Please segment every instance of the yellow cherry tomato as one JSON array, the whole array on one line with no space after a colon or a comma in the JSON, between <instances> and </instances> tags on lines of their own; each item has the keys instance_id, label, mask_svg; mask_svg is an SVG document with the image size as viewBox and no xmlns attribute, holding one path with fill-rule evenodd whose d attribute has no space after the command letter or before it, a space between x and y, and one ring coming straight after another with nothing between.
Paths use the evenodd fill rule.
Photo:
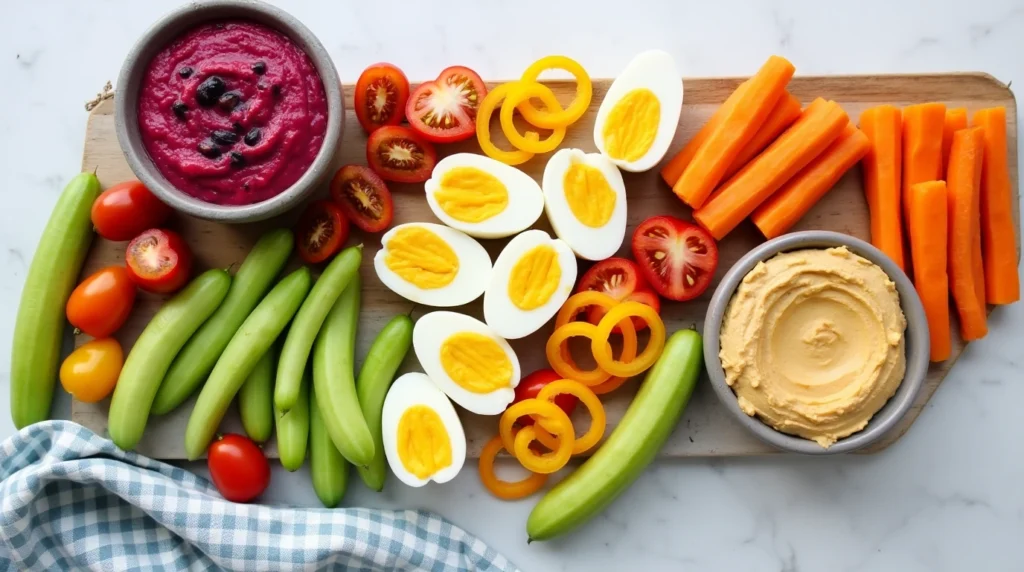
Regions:
<instances>
[{"instance_id":1,"label":"yellow cherry tomato","mask_svg":"<svg viewBox=\"0 0 1024 572\"><path fill-rule=\"evenodd\" d=\"M513 113L517 105L532 98L539 98L549 110L556 112L561 111L561 107L553 92L547 86L537 83L513 82L513 86L507 95L502 105L500 113L500 121L504 135L513 146L523 151L536 154L546 153L555 150L562 142L566 133L565 126L554 128L548 138L541 141L532 141L519 134L513 122Z\"/></svg>"},{"instance_id":2,"label":"yellow cherry tomato","mask_svg":"<svg viewBox=\"0 0 1024 572\"><path fill-rule=\"evenodd\" d=\"M666 337L665 327L657 312L649 306L635 301L626 301L612 308L601 320L591 338L592 342L591 346L594 358L600 368L609 374L621 377L632 377L645 371L653 365L663 351ZM617 323L621 328L627 322L631 322L630 317L639 317L646 322L650 331L649 341L643 352L633 360L614 360L609 343L600 343L608 338Z\"/></svg>"},{"instance_id":3,"label":"yellow cherry tomato","mask_svg":"<svg viewBox=\"0 0 1024 572\"><path fill-rule=\"evenodd\" d=\"M523 480L513 482L501 480L494 471L494 464L497 454L504 449L500 436L495 436L484 446L479 459L479 471L481 482L494 496L504 500L517 500L531 495L540 490L548 480L548 474L532 473Z\"/></svg>"},{"instance_id":4,"label":"yellow cherry tomato","mask_svg":"<svg viewBox=\"0 0 1024 572\"><path fill-rule=\"evenodd\" d=\"M583 435L575 438L575 442L572 448L572 454L576 455L586 452L595 446L603 436L606 428L607 419L605 410L599 398L591 389L578 382L568 379L564 379L547 384L538 394L537 399L553 402L554 398L562 394L574 395L587 409L591 417L591 422L587 432ZM561 438L557 444L554 439L538 438L540 442L549 448L556 449L561 445ZM538 437L547 432L543 420L538 422L539 426L535 430Z\"/></svg>"},{"instance_id":5,"label":"yellow cherry tomato","mask_svg":"<svg viewBox=\"0 0 1024 572\"><path fill-rule=\"evenodd\" d=\"M59 376L63 388L77 400L88 403L93 403L101 400L110 395L116 384L124 362L123 352L119 343L114 338L104 338L85 343L70 354L61 365Z\"/></svg>"},{"instance_id":6,"label":"yellow cherry tomato","mask_svg":"<svg viewBox=\"0 0 1024 572\"><path fill-rule=\"evenodd\" d=\"M500 149L491 141L490 130L490 121L494 111L512 89L514 81L498 86L489 92L481 102L477 111L476 124L476 132L479 145L482 151L488 156L509 165L518 165L527 161L535 155L522 150L508 151ZM539 135L535 132L529 132L525 135L527 140L539 141Z\"/></svg>"},{"instance_id":7,"label":"yellow cherry tomato","mask_svg":"<svg viewBox=\"0 0 1024 572\"><path fill-rule=\"evenodd\" d=\"M536 127L548 129L564 128L580 119L586 113L592 98L592 85L589 75L579 63L565 56L554 55L542 58L530 65L519 80L523 83L536 83L541 73L549 69L562 69L571 73L575 78L577 84L575 97L569 107L563 110L559 108L556 112L550 105L546 105L547 111L539 110L527 99L518 103L518 110L528 122Z\"/></svg>"}]
</instances>

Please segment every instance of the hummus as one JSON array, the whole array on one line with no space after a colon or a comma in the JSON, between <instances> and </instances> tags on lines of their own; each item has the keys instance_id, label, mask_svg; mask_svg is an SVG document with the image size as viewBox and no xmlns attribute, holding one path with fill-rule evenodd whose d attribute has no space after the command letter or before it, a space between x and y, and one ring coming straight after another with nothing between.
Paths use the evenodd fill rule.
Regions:
<instances>
[{"instance_id":1,"label":"hummus","mask_svg":"<svg viewBox=\"0 0 1024 572\"><path fill-rule=\"evenodd\" d=\"M200 200L223 205L244 205L264 201L288 189L310 168L323 143L327 121L327 104L324 86L308 55L284 34L264 25L248 21L227 21L200 25L183 33L160 51L148 65L141 86L137 107L142 142L158 170L178 189Z\"/></svg>"},{"instance_id":2,"label":"hummus","mask_svg":"<svg viewBox=\"0 0 1024 572\"><path fill-rule=\"evenodd\" d=\"M755 416L779 431L813 440L826 448L842 438L861 430L895 392L903 378L906 366L904 329L907 325L894 284L880 267L842 247L826 249L810 249L780 254L758 265L745 276L728 307L722 326L720 355L727 382L735 392L740 408L748 415Z\"/></svg>"}]
</instances>

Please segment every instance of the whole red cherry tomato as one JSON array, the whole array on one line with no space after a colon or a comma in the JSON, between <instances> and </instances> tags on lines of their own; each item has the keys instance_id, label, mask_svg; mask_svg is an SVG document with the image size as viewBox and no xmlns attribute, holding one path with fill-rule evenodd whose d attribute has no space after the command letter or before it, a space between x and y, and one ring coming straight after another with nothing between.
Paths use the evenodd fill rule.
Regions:
<instances>
[{"instance_id":1,"label":"whole red cherry tomato","mask_svg":"<svg viewBox=\"0 0 1024 572\"><path fill-rule=\"evenodd\" d=\"M128 181L112 186L102 193L93 204L91 212L91 219L98 234L106 239L116 241L125 241L130 240L145 230L163 225L173 210L162 202L146 187L139 181Z\"/></svg>"},{"instance_id":2,"label":"whole red cherry tomato","mask_svg":"<svg viewBox=\"0 0 1024 572\"><path fill-rule=\"evenodd\" d=\"M536 398L543 387L552 382L564 379L552 369L540 369L523 378L515 389L515 397L512 404L528 399ZM579 398L568 394L562 394L554 397L554 403L563 410L566 414L571 416L577 405ZM531 425L535 422L531 416L525 415L518 418L517 423L521 426Z\"/></svg>"},{"instance_id":3,"label":"whole red cherry tomato","mask_svg":"<svg viewBox=\"0 0 1024 572\"><path fill-rule=\"evenodd\" d=\"M210 445L208 452L208 465L213 483L224 498L230 501L242 503L250 501L262 494L269 484L271 473L269 463L261 449L249 438L238 434L227 434Z\"/></svg>"}]
</instances>

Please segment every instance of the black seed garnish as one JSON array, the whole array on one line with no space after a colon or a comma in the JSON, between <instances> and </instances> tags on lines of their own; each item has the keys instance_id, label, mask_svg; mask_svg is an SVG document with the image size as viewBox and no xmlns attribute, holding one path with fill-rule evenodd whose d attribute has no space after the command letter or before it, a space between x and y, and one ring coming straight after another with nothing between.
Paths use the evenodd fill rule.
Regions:
<instances>
[{"instance_id":1,"label":"black seed garnish","mask_svg":"<svg viewBox=\"0 0 1024 572\"><path fill-rule=\"evenodd\" d=\"M196 99L199 104L205 107L210 107L217 103L220 96L224 94L227 89L225 82L217 76L211 76L203 81L197 88Z\"/></svg>"},{"instance_id":2,"label":"black seed garnish","mask_svg":"<svg viewBox=\"0 0 1024 572\"><path fill-rule=\"evenodd\" d=\"M194 72L193 67L185 66L179 69L178 74L182 79L186 79L190 77Z\"/></svg>"},{"instance_id":3,"label":"black seed garnish","mask_svg":"<svg viewBox=\"0 0 1024 572\"><path fill-rule=\"evenodd\" d=\"M267 85L266 81L262 80L260 80L257 84L257 89L262 91L266 89Z\"/></svg>"},{"instance_id":4,"label":"black seed garnish","mask_svg":"<svg viewBox=\"0 0 1024 572\"><path fill-rule=\"evenodd\" d=\"M244 130L244 126L239 122L235 122L231 125L236 133L240 133Z\"/></svg>"},{"instance_id":5,"label":"black seed garnish","mask_svg":"<svg viewBox=\"0 0 1024 572\"><path fill-rule=\"evenodd\" d=\"M257 144L260 140L262 135L261 129L257 127L254 127L245 135L244 140L245 144L249 146L253 146Z\"/></svg>"},{"instance_id":6,"label":"black seed garnish","mask_svg":"<svg viewBox=\"0 0 1024 572\"><path fill-rule=\"evenodd\" d=\"M231 165L235 167L240 167L244 166L246 162L244 157L241 153L232 151L230 154Z\"/></svg>"},{"instance_id":7,"label":"black seed garnish","mask_svg":"<svg viewBox=\"0 0 1024 572\"><path fill-rule=\"evenodd\" d=\"M212 140L202 140L197 147L198 151L207 158L216 159L221 155L221 150Z\"/></svg>"},{"instance_id":8,"label":"black seed garnish","mask_svg":"<svg viewBox=\"0 0 1024 572\"><path fill-rule=\"evenodd\" d=\"M272 88L272 92L275 97L280 97L282 93L282 88L280 84L274 84Z\"/></svg>"},{"instance_id":9,"label":"black seed garnish","mask_svg":"<svg viewBox=\"0 0 1024 572\"><path fill-rule=\"evenodd\" d=\"M251 66L252 71L258 75L262 75L266 73L267 67L265 62L261 61L257 61Z\"/></svg>"},{"instance_id":10,"label":"black seed garnish","mask_svg":"<svg viewBox=\"0 0 1024 572\"><path fill-rule=\"evenodd\" d=\"M224 130L216 130L212 132L211 137L212 141L218 144L227 146L232 145L238 142L239 138L238 134L232 131Z\"/></svg>"},{"instance_id":11,"label":"black seed garnish","mask_svg":"<svg viewBox=\"0 0 1024 572\"><path fill-rule=\"evenodd\" d=\"M240 103L241 93L237 91L229 91L222 94L218 99L218 104L221 109L228 112L232 111Z\"/></svg>"},{"instance_id":12,"label":"black seed garnish","mask_svg":"<svg viewBox=\"0 0 1024 572\"><path fill-rule=\"evenodd\" d=\"M188 107L185 103L180 100L176 100L172 105L172 111L179 119L184 120L186 119L186 112L188 111Z\"/></svg>"}]
</instances>

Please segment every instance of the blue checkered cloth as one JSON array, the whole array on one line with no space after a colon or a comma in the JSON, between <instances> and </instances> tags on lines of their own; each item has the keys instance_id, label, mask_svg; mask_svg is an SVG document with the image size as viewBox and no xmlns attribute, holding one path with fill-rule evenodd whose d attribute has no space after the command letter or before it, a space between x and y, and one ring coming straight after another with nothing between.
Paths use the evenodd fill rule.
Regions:
<instances>
[{"instance_id":1,"label":"blue checkered cloth","mask_svg":"<svg viewBox=\"0 0 1024 572\"><path fill-rule=\"evenodd\" d=\"M309 509L237 504L223 500L209 482L185 470L120 449L80 425L66 421L49 421L28 427L0 444L0 570L212 570L353 570L512 571L518 568L477 538L439 516L423 511L394 511L367 509Z\"/></svg>"}]
</instances>

